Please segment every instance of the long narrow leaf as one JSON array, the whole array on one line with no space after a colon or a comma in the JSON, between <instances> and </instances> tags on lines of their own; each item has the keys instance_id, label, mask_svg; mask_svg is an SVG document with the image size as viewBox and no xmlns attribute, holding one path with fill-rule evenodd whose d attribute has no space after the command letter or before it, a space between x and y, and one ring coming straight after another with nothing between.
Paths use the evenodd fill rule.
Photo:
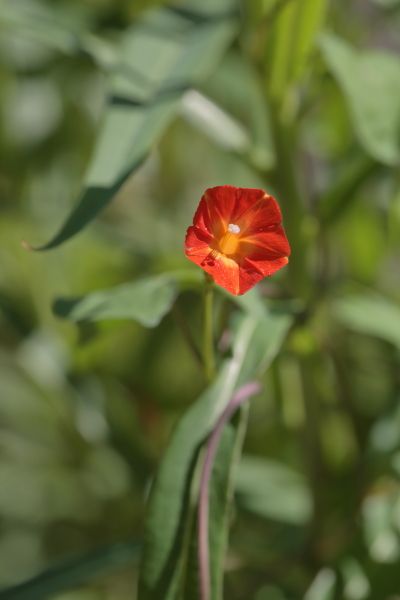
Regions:
<instances>
[{"instance_id":1,"label":"long narrow leaf","mask_svg":"<svg viewBox=\"0 0 400 600\"><path fill-rule=\"evenodd\" d=\"M249 316L240 317L236 331L233 357L224 364L216 381L187 412L178 425L164 458L153 486L148 515L139 593L140 599L169 600L177 598L179 582L181 577L183 544L191 483L199 446L209 433L219 417L236 387L259 373L273 358L286 333L291 321L290 316L271 316L259 321Z\"/></svg>"}]
</instances>

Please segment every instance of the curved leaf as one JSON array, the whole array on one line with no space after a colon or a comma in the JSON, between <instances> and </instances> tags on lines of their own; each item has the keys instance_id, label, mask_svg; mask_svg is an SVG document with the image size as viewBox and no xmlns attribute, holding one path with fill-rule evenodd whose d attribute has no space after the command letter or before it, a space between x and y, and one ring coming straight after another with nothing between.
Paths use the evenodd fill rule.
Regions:
<instances>
[{"instance_id":1,"label":"curved leaf","mask_svg":"<svg viewBox=\"0 0 400 600\"><path fill-rule=\"evenodd\" d=\"M208 11L194 12L190 2L185 4L185 8L167 7L149 11L131 28L123 35L118 52L119 58L109 90L109 99L102 127L85 180L84 188L78 203L57 234L46 244L34 249L45 250L58 246L82 230L111 200L130 174L136 170L176 113L183 93L210 73L231 41L237 28L237 19L234 12L237 0L218 0L208 7Z\"/></svg>"},{"instance_id":2,"label":"curved leaf","mask_svg":"<svg viewBox=\"0 0 400 600\"><path fill-rule=\"evenodd\" d=\"M181 583L182 571L185 548L184 535L187 530L187 521L191 486L199 448L225 407L236 387L252 378L266 367L274 357L291 323L291 318L283 315L271 315L259 321L249 316L240 316L237 325L232 358L224 363L217 379L191 407L179 422L165 455L154 484L149 505L139 592L140 599L167 600L176 599Z\"/></svg>"}]
</instances>

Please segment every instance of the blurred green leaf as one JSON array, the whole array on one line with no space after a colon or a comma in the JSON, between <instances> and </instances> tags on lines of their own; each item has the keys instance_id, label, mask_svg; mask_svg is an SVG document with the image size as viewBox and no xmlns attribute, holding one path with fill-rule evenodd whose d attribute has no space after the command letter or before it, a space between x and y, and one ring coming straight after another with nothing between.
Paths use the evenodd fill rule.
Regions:
<instances>
[{"instance_id":1,"label":"blurred green leaf","mask_svg":"<svg viewBox=\"0 0 400 600\"><path fill-rule=\"evenodd\" d=\"M46 571L19 585L0 591L0 600L42 600L53 597L55 593L71 588L109 573L120 568L133 563L138 559L140 546L137 542L127 542L108 546L86 555L80 556L60 564Z\"/></svg>"},{"instance_id":2,"label":"blurred green leaf","mask_svg":"<svg viewBox=\"0 0 400 600\"><path fill-rule=\"evenodd\" d=\"M16 3L12 0L3 0L1 4L0 23L0 30L16 30L18 36L26 36L34 39L51 48L67 54L73 54L82 49L81 42L81 36L87 33L88 23L82 13L73 15L59 7L49 6L37 0L21 1Z\"/></svg>"},{"instance_id":3,"label":"blurred green leaf","mask_svg":"<svg viewBox=\"0 0 400 600\"><path fill-rule=\"evenodd\" d=\"M182 94L210 73L231 41L237 29L237 19L234 13L236 0L217 0L210 8L210 12L196 12L197 3L186 3L183 11L174 6L146 12L140 20L123 34L119 52L120 61L114 73L109 94L109 100L103 124L85 180L84 190L78 203L57 234L46 244L37 249L43 250L56 247L80 231L106 206L121 187L128 176L138 168L177 111Z\"/></svg>"},{"instance_id":4,"label":"blurred green leaf","mask_svg":"<svg viewBox=\"0 0 400 600\"><path fill-rule=\"evenodd\" d=\"M389 342L400 348L400 308L394 303L382 296L365 293L337 299L332 304L333 315L346 327L356 332L377 337Z\"/></svg>"},{"instance_id":5,"label":"blurred green leaf","mask_svg":"<svg viewBox=\"0 0 400 600\"><path fill-rule=\"evenodd\" d=\"M295 81L300 80L307 66L307 63L315 43L316 38L323 23L327 6L327 0L313 0L313 3L308 0L301 0L296 3L297 12L296 13L296 26L294 30L294 38L292 41L292 59L290 65L290 80Z\"/></svg>"},{"instance_id":6,"label":"blurred green leaf","mask_svg":"<svg viewBox=\"0 0 400 600\"><path fill-rule=\"evenodd\" d=\"M258 321L251 317L240 317L237 326L233 351L233 358L223 364L218 378L190 408L180 421L168 447L153 486L148 513L143 562L141 571L140 598L169 600L176 597L182 574L182 554L184 547L183 538L188 512L188 505L193 474L199 448L225 407L235 389L241 384L256 376L272 361L277 350L278 340L282 343L291 321L288 316L271 316Z\"/></svg>"},{"instance_id":7,"label":"blurred green leaf","mask_svg":"<svg viewBox=\"0 0 400 600\"><path fill-rule=\"evenodd\" d=\"M398 164L400 157L400 146L399 142L400 126L400 104L398 100L400 93L400 60L396 55L381 51L357 51L340 38L331 34L325 34L320 42L323 55L345 96L355 130L360 142L367 153L375 159L385 164L392 165Z\"/></svg>"},{"instance_id":8,"label":"blurred green leaf","mask_svg":"<svg viewBox=\"0 0 400 600\"><path fill-rule=\"evenodd\" d=\"M132 319L147 327L155 327L170 309L177 295L177 283L175 278L167 275L160 275L141 279L135 282L125 284L106 290L95 292L79 299L57 299L54 304L54 311L56 315L69 319L76 322L83 321L96 321L108 319Z\"/></svg>"},{"instance_id":9,"label":"blurred green leaf","mask_svg":"<svg viewBox=\"0 0 400 600\"><path fill-rule=\"evenodd\" d=\"M278 462L252 456L244 456L240 462L235 480L235 488L239 505L245 509L262 517L296 525L305 525L311 517L312 509L312 500L310 492L303 477L288 467Z\"/></svg>"},{"instance_id":10,"label":"blurred green leaf","mask_svg":"<svg viewBox=\"0 0 400 600\"><path fill-rule=\"evenodd\" d=\"M245 153L249 150L250 144L250 139L248 133L241 123L232 117L229 113L206 96L195 90L190 90L184 95L182 105L182 114L187 120L205 134L216 143L229 151L241 153Z\"/></svg>"},{"instance_id":11,"label":"blurred green leaf","mask_svg":"<svg viewBox=\"0 0 400 600\"><path fill-rule=\"evenodd\" d=\"M326 0L315 0L311 3L307 0L287 1L280 10L272 26L267 47L267 56L269 67L269 79L268 83L272 97L277 100L281 98L288 86L300 80L307 66L308 60L324 18L326 7Z\"/></svg>"},{"instance_id":12,"label":"blurred green leaf","mask_svg":"<svg viewBox=\"0 0 400 600\"><path fill-rule=\"evenodd\" d=\"M234 475L240 459L241 451L247 425L248 405L240 409L240 414L235 418L225 428L213 469L210 487L209 506L210 515L209 520L209 534L211 577L211 597L219 600L223 598L224 561L228 540L229 524L231 515L230 507L233 491Z\"/></svg>"},{"instance_id":13,"label":"blurred green leaf","mask_svg":"<svg viewBox=\"0 0 400 600\"><path fill-rule=\"evenodd\" d=\"M231 116L240 127L242 131L240 148L236 140L236 149L246 157L256 168L269 169L273 167L275 160L275 154L271 129L270 117L262 82L258 73L251 62L237 52L231 51L224 58L216 71L198 88L208 97ZM224 137L219 135L218 143L222 146ZM225 127L225 138L227 131L227 127ZM235 140L239 139L237 134Z\"/></svg>"}]
</instances>

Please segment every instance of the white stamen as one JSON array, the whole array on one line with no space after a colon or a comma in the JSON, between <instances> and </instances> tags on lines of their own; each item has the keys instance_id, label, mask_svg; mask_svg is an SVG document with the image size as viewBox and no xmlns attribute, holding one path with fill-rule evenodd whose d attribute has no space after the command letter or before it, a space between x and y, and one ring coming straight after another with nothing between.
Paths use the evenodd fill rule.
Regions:
<instances>
[{"instance_id":1,"label":"white stamen","mask_svg":"<svg viewBox=\"0 0 400 600\"><path fill-rule=\"evenodd\" d=\"M234 234L239 234L241 230L240 231L240 227L236 224L229 224L228 227L228 231Z\"/></svg>"}]
</instances>

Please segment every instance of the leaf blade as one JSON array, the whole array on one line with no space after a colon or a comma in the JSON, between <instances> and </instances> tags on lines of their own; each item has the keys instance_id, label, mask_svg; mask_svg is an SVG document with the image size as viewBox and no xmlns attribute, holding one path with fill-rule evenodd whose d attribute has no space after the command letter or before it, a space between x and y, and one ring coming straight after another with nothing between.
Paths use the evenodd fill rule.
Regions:
<instances>
[{"instance_id":1,"label":"leaf blade","mask_svg":"<svg viewBox=\"0 0 400 600\"><path fill-rule=\"evenodd\" d=\"M98 291L78 299L61 298L55 301L53 308L56 315L76 322L85 321L97 321L109 319L129 319L134 320L147 327L155 327L170 309L177 295L177 283L175 277L168 275L160 275L146 278L105 290Z\"/></svg>"},{"instance_id":2,"label":"leaf blade","mask_svg":"<svg viewBox=\"0 0 400 600\"><path fill-rule=\"evenodd\" d=\"M113 198L128 177L138 168L178 111L180 99L184 92L208 75L232 40L237 30L237 20L234 10L237 0L220 0L206 13L195 14L166 7L144 13L144 17L122 37L118 53L119 61L109 89L109 100L102 127L85 179L83 190L77 203L56 234L46 243L32 249L39 250L48 250L56 247L73 237L92 221Z\"/></svg>"},{"instance_id":3,"label":"leaf blade","mask_svg":"<svg viewBox=\"0 0 400 600\"><path fill-rule=\"evenodd\" d=\"M179 560L182 548L182 528L187 512L185 501L189 496L191 481L199 447L223 410L236 387L252 378L274 359L280 340L281 344L291 323L290 317L269 315L262 323L249 316L240 316L237 325L233 358L224 364L218 378L214 383L183 416L176 429L159 470L153 489L149 507L139 593L141 598L170 600L177 598L177 585L181 575Z\"/></svg>"}]
</instances>

